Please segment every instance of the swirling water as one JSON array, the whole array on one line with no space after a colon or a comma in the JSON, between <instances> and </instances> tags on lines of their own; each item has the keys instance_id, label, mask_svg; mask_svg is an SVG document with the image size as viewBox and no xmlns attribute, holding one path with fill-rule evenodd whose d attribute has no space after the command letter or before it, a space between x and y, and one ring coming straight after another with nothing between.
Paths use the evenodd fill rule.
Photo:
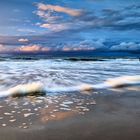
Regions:
<instances>
[{"instance_id":1,"label":"swirling water","mask_svg":"<svg viewBox=\"0 0 140 140\"><path fill-rule=\"evenodd\" d=\"M35 82L40 82L44 84L49 87L54 87L67 86L65 87L79 85L84 83L88 84L92 84L92 85L103 82L109 78L113 78L121 76L132 76L139 75L140 69L140 64L139 60L135 59L134 60L124 59L118 59L102 61L78 61L74 62L65 60L57 60L51 59L53 60L48 60L26 61L6 61L0 62L0 90L13 87L18 85L21 84L25 84Z\"/></svg>"},{"instance_id":2,"label":"swirling water","mask_svg":"<svg viewBox=\"0 0 140 140\"><path fill-rule=\"evenodd\" d=\"M138 59L111 59L103 61L71 61L59 59L50 59L46 60L29 60L31 61L24 60L20 60L0 61L0 90L2 95L2 92L17 86L20 85L28 84L28 88L34 88L29 84L38 82L44 85L49 89L60 89L60 87L64 87L68 90L71 87L76 87L82 84L97 85L106 82L110 78L122 77L122 78L117 78L121 84L122 80L123 82L123 76L131 76L129 77L124 77L125 80L135 81L139 82L140 63ZM13 124L17 119L21 118L21 122L14 124L14 126L22 128L27 128L39 118L41 122L46 123L50 120L57 120L62 119L69 116L72 116L78 113L83 115L91 109L91 106L95 106L96 102L92 96L85 95L72 93L68 95L61 92L57 95L52 96L51 94L44 97L36 96L33 100L29 98L12 99L7 99L0 102L0 108L4 108L2 112L0 118L1 124L4 128L4 126L8 125L13 126ZM9 123L7 124L5 117L8 118L9 116ZM29 122L29 118L32 117L32 118Z\"/></svg>"}]
</instances>

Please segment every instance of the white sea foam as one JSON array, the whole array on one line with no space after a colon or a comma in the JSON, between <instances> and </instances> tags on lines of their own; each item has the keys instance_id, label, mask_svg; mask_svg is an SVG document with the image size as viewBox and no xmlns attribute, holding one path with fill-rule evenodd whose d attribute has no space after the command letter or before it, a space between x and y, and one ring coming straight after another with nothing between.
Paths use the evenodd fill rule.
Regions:
<instances>
[{"instance_id":1,"label":"white sea foam","mask_svg":"<svg viewBox=\"0 0 140 140\"><path fill-rule=\"evenodd\" d=\"M118 77L110 79L109 79L104 83L106 84L110 87L117 87L126 86L137 85L138 84L139 86L140 82L140 75L135 75L137 76L126 76Z\"/></svg>"},{"instance_id":2,"label":"white sea foam","mask_svg":"<svg viewBox=\"0 0 140 140\"><path fill-rule=\"evenodd\" d=\"M40 93L39 94L43 93L47 94L48 93L65 93L78 92L94 90L104 89L115 88L129 86L133 86L140 85L140 75L136 75L134 76L126 76L118 77L110 79L108 79L104 82L99 84L94 85L88 84L83 84L78 86L66 87L59 87L50 88L46 86L42 83L40 82L24 84L18 85L6 91L1 91L0 98L2 98L12 96L20 96L34 94Z\"/></svg>"}]
</instances>

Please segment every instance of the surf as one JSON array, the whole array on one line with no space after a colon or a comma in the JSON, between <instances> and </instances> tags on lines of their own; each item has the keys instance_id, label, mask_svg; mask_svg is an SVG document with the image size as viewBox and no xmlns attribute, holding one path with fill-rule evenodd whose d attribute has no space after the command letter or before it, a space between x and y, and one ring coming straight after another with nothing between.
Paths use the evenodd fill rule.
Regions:
<instances>
[{"instance_id":1,"label":"surf","mask_svg":"<svg viewBox=\"0 0 140 140\"><path fill-rule=\"evenodd\" d=\"M1 91L0 98L14 97L18 97L32 95L39 95L54 94L67 93L78 92L89 91L93 91L103 89L120 88L134 86L139 86L140 84L140 75L137 75L133 76L124 76L112 78L110 78L103 82L98 84L93 85L91 84L82 84L78 86L60 87L59 86L57 87L52 88L48 87L42 83L40 82L36 82L24 84L21 84L4 91Z\"/></svg>"}]
</instances>

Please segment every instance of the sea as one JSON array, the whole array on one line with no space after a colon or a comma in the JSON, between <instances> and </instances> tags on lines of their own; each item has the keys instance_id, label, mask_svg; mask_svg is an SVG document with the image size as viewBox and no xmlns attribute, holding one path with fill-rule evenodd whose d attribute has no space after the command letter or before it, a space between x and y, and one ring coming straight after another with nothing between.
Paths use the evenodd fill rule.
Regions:
<instances>
[{"instance_id":1,"label":"sea","mask_svg":"<svg viewBox=\"0 0 140 140\"><path fill-rule=\"evenodd\" d=\"M134 93L137 93L136 97L139 96L140 86L140 62L138 58L94 58L96 57L84 58L78 57L72 58L51 58L22 56L14 57L9 56L5 56L0 58L0 106L1 110L0 123L2 127L8 126L13 127L17 127L22 129L26 129L31 127L38 122L45 124L52 120L58 120L62 119L76 115L84 115L91 110L94 110L94 106L100 103L96 102L96 97L111 96L117 95L121 96L124 94L129 93L129 96L134 96Z\"/></svg>"},{"instance_id":2,"label":"sea","mask_svg":"<svg viewBox=\"0 0 140 140\"><path fill-rule=\"evenodd\" d=\"M113 58L109 59L105 58L61 58L55 58L51 59L42 57L35 57L37 56L31 57L23 56L21 57L1 57L0 66L0 91L6 91L9 89L16 87L20 85L21 90L27 85L30 89L31 88L38 86L34 89L40 92L40 88L44 88L45 92L51 93L64 92L80 91L80 86L85 84L85 89L86 91L86 86L92 89L97 88L111 88L111 86L115 87L128 84L138 84L140 79L139 75L140 69L140 62L138 58L133 59L127 58ZM102 83L109 83L110 79L111 79L110 85L105 85ZM27 90L22 92L28 92ZM33 91L28 91L31 92Z\"/></svg>"}]
</instances>

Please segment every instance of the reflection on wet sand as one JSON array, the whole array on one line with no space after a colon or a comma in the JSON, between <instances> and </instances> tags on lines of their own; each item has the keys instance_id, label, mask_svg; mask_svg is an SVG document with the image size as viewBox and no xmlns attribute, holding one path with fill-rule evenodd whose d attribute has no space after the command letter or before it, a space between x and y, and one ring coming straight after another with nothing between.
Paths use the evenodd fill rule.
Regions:
<instances>
[{"instance_id":1,"label":"reflection on wet sand","mask_svg":"<svg viewBox=\"0 0 140 140\"><path fill-rule=\"evenodd\" d=\"M77 114L79 112L77 111L73 111L59 112L53 112L51 115L48 111L44 109L42 110L41 111L41 118L42 116L41 121L44 123L46 123L51 120L61 120L66 118L71 117Z\"/></svg>"},{"instance_id":2,"label":"reflection on wet sand","mask_svg":"<svg viewBox=\"0 0 140 140\"><path fill-rule=\"evenodd\" d=\"M0 121L1 127L12 127L25 129L30 128L35 125L39 123L43 124L47 124L49 121L56 120L56 121L60 120L80 114L83 115L90 110L90 107L95 105L96 103L93 97L91 96L86 95L82 95L77 93L78 94L71 95L67 95L61 94L63 95L44 96L34 97L36 96L29 96L22 98L11 98L1 101L0 102Z\"/></svg>"}]
</instances>

